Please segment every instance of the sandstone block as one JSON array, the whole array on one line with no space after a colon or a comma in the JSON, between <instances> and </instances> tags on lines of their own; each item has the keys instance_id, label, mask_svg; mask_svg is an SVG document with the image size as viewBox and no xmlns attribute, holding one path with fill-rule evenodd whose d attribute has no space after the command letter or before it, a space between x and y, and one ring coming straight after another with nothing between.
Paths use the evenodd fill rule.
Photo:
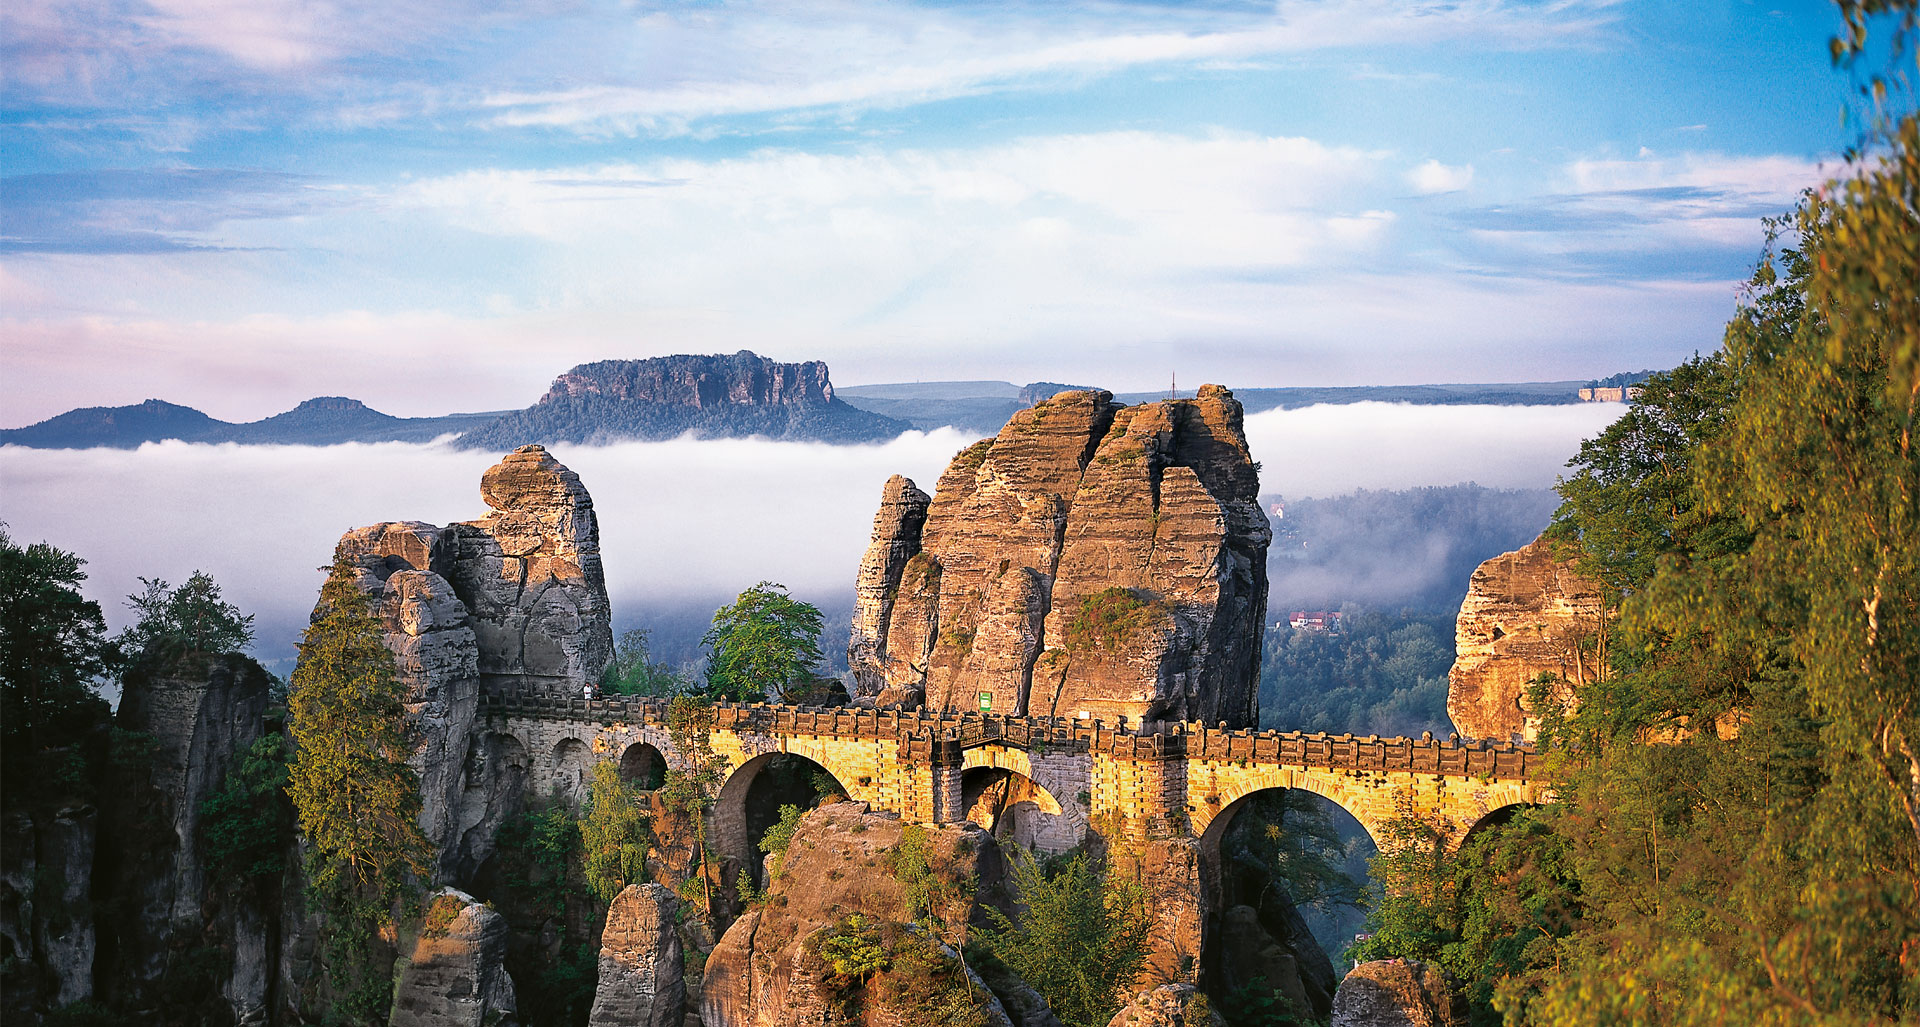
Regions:
<instances>
[{"instance_id":1,"label":"sandstone block","mask_svg":"<svg viewBox=\"0 0 1920 1027\"><path fill-rule=\"evenodd\" d=\"M669 889L655 882L643 885L630 885L617 896L608 910L598 967L598 983L589 1020L590 1027L678 1027L685 1013L684 967L681 944L673 922L681 904Z\"/></svg>"},{"instance_id":2,"label":"sandstone block","mask_svg":"<svg viewBox=\"0 0 1920 1027\"><path fill-rule=\"evenodd\" d=\"M505 918L465 893L444 888L429 901L423 924L403 954L389 1020L390 1027L510 1027L517 1023L517 1004L513 983L504 967L508 928Z\"/></svg>"},{"instance_id":3,"label":"sandstone block","mask_svg":"<svg viewBox=\"0 0 1920 1027\"><path fill-rule=\"evenodd\" d=\"M1458 983L1442 969L1421 962L1395 959L1363 963L1349 972L1339 986L1334 999L1330 1027L1465 1027L1468 1021L1466 1004L1458 992Z\"/></svg>"},{"instance_id":4,"label":"sandstone block","mask_svg":"<svg viewBox=\"0 0 1920 1027\"><path fill-rule=\"evenodd\" d=\"M1597 637L1607 617L1599 585L1577 574L1569 561L1555 559L1544 536L1515 551L1489 559L1474 572L1456 624L1456 660L1449 673L1448 713L1460 735L1474 739L1531 741L1537 732L1538 718L1526 705L1527 687L1543 673L1552 673L1572 689L1592 678L1598 670L1597 653L1582 650Z\"/></svg>"}]
</instances>

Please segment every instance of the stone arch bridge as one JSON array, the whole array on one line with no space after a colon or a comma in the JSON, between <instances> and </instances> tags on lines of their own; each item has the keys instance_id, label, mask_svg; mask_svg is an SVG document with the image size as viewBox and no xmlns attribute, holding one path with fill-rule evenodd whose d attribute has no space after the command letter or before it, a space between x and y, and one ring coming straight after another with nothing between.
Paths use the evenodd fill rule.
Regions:
<instances>
[{"instance_id":1,"label":"stone arch bridge","mask_svg":"<svg viewBox=\"0 0 1920 1027\"><path fill-rule=\"evenodd\" d=\"M757 865L746 802L755 780L776 756L803 757L831 775L850 798L924 825L973 821L1007 839L1047 852L1065 851L1094 834L1104 839L1195 836L1216 850L1222 831L1249 797L1265 790L1298 788L1319 794L1347 811L1380 843L1390 822L1409 813L1442 828L1453 846L1502 809L1545 800L1539 757L1530 746L1239 730L1174 723L1143 733L1090 720L724 703L717 705L708 744L727 766L715 810L713 841L721 853ZM491 742L480 750L522 763L530 790L581 798L594 763L615 760L630 778L689 763L670 737L664 700L497 693L481 695L479 731Z\"/></svg>"}]
</instances>

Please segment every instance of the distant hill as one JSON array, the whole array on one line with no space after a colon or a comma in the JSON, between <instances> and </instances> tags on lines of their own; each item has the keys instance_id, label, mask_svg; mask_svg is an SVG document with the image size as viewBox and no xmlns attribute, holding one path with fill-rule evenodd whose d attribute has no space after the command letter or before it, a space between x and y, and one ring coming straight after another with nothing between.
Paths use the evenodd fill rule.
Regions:
<instances>
[{"instance_id":1,"label":"distant hill","mask_svg":"<svg viewBox=\"0 0 1920 1027\"><path fill-rule=\"evenodd\" d=\"M135 406L79 408L24 428L0 430L0 444L53 449L108 448L136 448L143 443L170 439L209 443L324 445L346 442L425 441L470 429L498 418L498 413L455 414L428 418L398 418L373 410L357 400L340 397L320 397L303 402L294 409L256 422L234 423L218 420L196 409L152 398Z\"/></svg>"},{"instance_id":2,"label":"distant hill","mask_svg":"<svg viewBox=\"0 0 1920 1027\"><path fill-rule=\"evenodd\" d=\"M731 355L679 355L636 360L612 360L579 365L556 378L548 393L532 406L462 435L455 444L464 448L509 449L529 443L598 443L626 439L667 439L690 433L712 437L762 436L781 439L852 443L888 440L911 428L910 423L853 406L836 397L825 362L779 363L744 350Z\"/></svg>"}]
</instances>

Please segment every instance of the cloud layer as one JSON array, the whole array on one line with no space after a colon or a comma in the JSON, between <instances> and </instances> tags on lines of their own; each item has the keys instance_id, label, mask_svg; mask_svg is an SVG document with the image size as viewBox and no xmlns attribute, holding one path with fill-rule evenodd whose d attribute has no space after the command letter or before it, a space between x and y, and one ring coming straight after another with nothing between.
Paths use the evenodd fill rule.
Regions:
<instances>
[{"instance_id":1,"label":"cloud layer","mask_svg":"<svg viewBox=\"0 0 1920 1027\"><path fill-rule=\"evenodd\" d=\"M115 626L128 620L118 598L137 590L139 575L178 582L198 568L215 576L231 600L260 617L259 654L284 660L305 619L334 543L349 527L407 518L442 524L483 515L478 479L496 456L410 444L346 445L323 448L212 446L168 442L132 450L45 451L0 446L0 518L17 541L50 541L89 560L86 593L102 602ZM555 447L556 456L579 473L595 500L618 626L635 626L620 609L714 602L764 579L784 582L800 596L836 609L847 604L884 480L899 472L927 487L970 437L946 431L909 434L883 445L845 447L746 440L634 443L603 447ZM1510 407L1416 407L1364 404L1261 413L1248 418L1248 432L1266 492L1296 497L1472 480L1491 486L1541 487L1550 483L1581 440L1619 412L1618 406Z\"/></svg>"}]
</instances>

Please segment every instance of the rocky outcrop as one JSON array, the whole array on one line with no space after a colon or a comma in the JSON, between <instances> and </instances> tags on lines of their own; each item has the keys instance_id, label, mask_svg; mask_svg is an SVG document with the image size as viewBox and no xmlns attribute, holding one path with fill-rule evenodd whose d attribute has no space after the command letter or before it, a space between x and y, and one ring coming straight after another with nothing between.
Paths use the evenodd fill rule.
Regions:
<instances>
[{"instance_id":1,"label":"rocky outcrop","mask_svg":"<svg viewBox=\"0 0 1920 1027\"><path fill-rule=\"evenodd\" d=\"M825 362L780 363L744 350L731 355L676 355L637 360L610 360L578 365L558 377L537 404L462 435L455 444L468 448L502 448L530 443L591 443L625 439L667 439L691 432L718 437L761 436L843 442L879 441L908 430L908 423L849 406L835 397Z\"/></svg>"},{"instance_id":2,"label":"rocky outcrop","mask_svg":"<svg viewBox=\"0 0 1920 1027\"><path fill-rule=\"evenodd\" d=\"M390 1027L513 1027L517 1022L517 1003L513 984L504 967L508 930L505 918L467 894L444 888L431 899L417 933L403 945L389 1021Z\"/></svg>"},{"instance_id":3,"label":"rocky outcrop","mask_svg":"<svg viewBox=\"0 0 1920 1027\"><path fill-rule=\"evenodd\" d=\"M203 805L218 792L264 732L272 677L245 655L189 652L171 656L152 654L128 672L115 722L130 737L146 737L145 753L115 770L119 778L101 801L103 848L95 865L100 893L126 913L100 922L107 986L117 1006L130 1013L156 1012L183 1001L176 984L170 992L166 980L211 971L221 994L200 997L216 1006L223 1000L236 1023L262 1020L268 999L267 963L278 926L252 882L218 874L203 852ZM185 952L221 952L221 966L186 969Z\"/></svg>"},{"instance_id":4,"label":"rocky outcrop","mask_svg":"<svg viewBox=\"0 0 1920 1027\"><path fill-rule=\"evenodd\" d=\"M856 584L868 626L856 632L849 661L864 697L951 711L984 709L1011 715L1128 717L1131 721L1202 720L1244 726L1254 723L1258 660L1265 609L1269 523L1257 504L1258 476L1245 442L1240 404L1223 388L1205 385L1195 398L1119 407L1106 392L1065 391L1016 414L997 435L958 454L940 479L915 550L909 530L887 530L911 482L889 483L870 552Z\"/></svg>"},{"instance_id":5,"label":"rocky outcrop","mask_svg":"<svg viewBox=\"0 0 1920 1027\"><path fill-rule=\"evenodd\" d=\"M1224 1027L1225 1022L1211 1007L1211 1002L1189 984L1170 984L1138 993L1108 1021L1108 1027Z\"/></svg>"},{"instance_id":6,"label":"rocky outcrop","mask_svg":"<svg viewBox=\"0 0 1920 1027\"><path fill-rule=\"evenodd\" d=\"M896 474L884 484L880 510L875 515L872 536L858 575L849 647L850 666L854 668L854 697L872 699L886 687L881 667L890 619L906 564L921 549L921 536L931 499L909 480Z\"/></svg>"},{"instance_id":7,"label":"rocky outcrop","mask_svg":"<svg viewBox=\"0 0 1920 1027\"><path fill-rule=\"evenodd\" d=\"M1571 699L1571 688L1592 679L1599 666L1599 655L1591 648L1607 617L1600 587L1574 571L1571 561L1556 559L1544 536L1519 549L1487 560L1474 573L1456 625L1456 660L1449 674L1448 712L1458 733L1470 739L1533 740L1539 720L1527 703L1528 686L1543 674L1552 674L1569 687L1560 698Z\"/></svg>"},{"instance_id":8,"label":"rocky outcrop","mask_svg":"<svg viewBox=\"0 0 1920 1027\"><path fill-rule=\"evenodd\" d=\"M493 829L514 810L528 765L525 752L515 753L500 739L473 736L478 697L483 689L575 695L599 679L612 654L611 621L592 500L577 476L537 445L512 452L482 475L481 494L491 511L481 519L442 527L415 521L390 522L354 529L343 536L334 553L373 600L409 695L407 702L417 744L410 760L422 779L422 829L440 847L442 878L466 881L490 850Z\"/></svg>"},{"instance_id":9,"label":"rocky outcrop","mask_svg":"<svg viewBox=\"0 0 1920 1027\"><path fill-rule=\"evenodd\" d=\"M590 1027L679 1027L683 1018L686 997L681 943L674 926L680 903L670 890L658 883L628 886L614 900L607 912L598 965L598 984L589 1019Z\"/></svg>"},{"instance_id":10,"label":"rocky outcrop","mask_svg":"<svg viewBox=\"0 0 1920 1027\"><path fill-rule=\"evenodd\" d=\"M48 817L34 819L31 856L20 855L32 872L30 922L32 962L25 972L38 977L39 994L50 1008L67 1005L93 996L97 942L92 875L98 832L98 813L92 806L63 807Z\"/></svg>"},{"instance_id":11,"label":"rocky outcrop","mask_svg":"<svg viewBox=\"0 0 1920 1027\"><path fill-rule=\"evenodd\" d=\"M890 855L899 845L904 827L898 816L868 812L864 802L825 804L803 817L788 847L780 876L772 883L763 903L733 922L706 961L699 1013L707 1027L766 1027L823 1021L827 1010L843 1008L846 997L819 955L820 940L833 932L849 930L848 917L857 915L875 943L899 953L902 967L918 965L928 980L954 984L965 971L951 950L905 926L914 916L892 871ZM962 936L977 903L1007 904L1004 863L990 835L970 824L925 828L934 871L949 887L954 908L943 910L943 920ZM860 1023L916 1022L908 1012L913 1003L928 997L910 988L891 988L875 980L865 990ZM983 984L976 994L989 1023L1008 1024L1006 1012Z\"/></svg>"},{"instance_id":12,"label":"rocky outcrop","mask_svg":"<svg viewBox=\"0 0 1920 1027\"><path fill-rule=\"evenodd\" d=\"M1452 976L1436 966L1414 961L1394 959L1362 963L1349 972L1340 984L1333 1003L1330 1027L1464 1027L1468 1022L1467 1007Z\"/></svg>"}]
</instances>

